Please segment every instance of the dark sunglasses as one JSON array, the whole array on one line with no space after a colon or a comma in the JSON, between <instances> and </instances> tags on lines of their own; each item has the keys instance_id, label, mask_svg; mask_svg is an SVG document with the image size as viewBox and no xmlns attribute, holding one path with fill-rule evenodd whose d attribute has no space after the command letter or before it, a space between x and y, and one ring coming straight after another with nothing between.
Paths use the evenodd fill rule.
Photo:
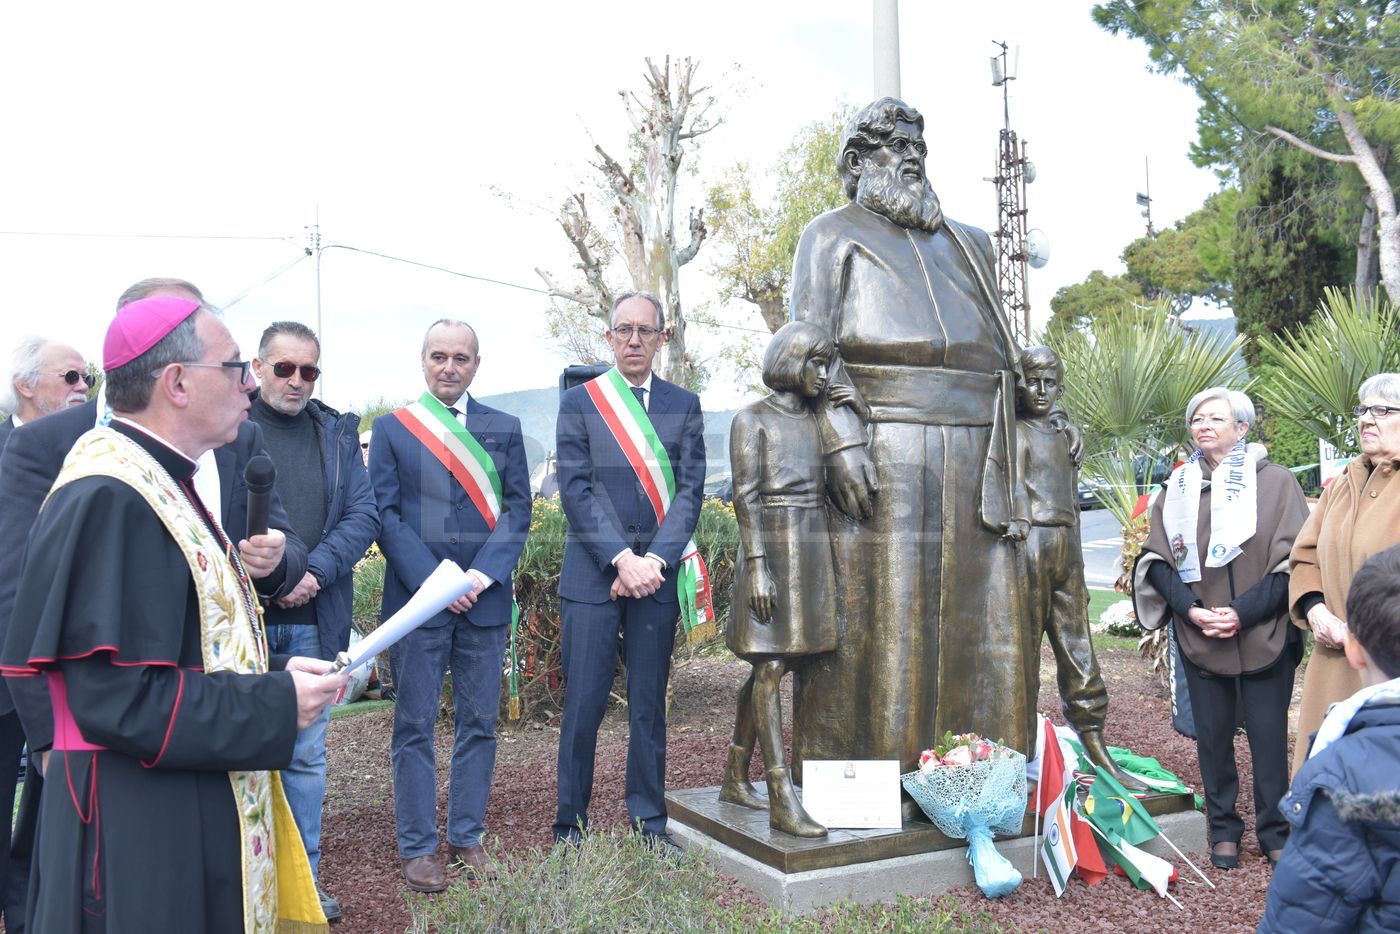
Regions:
<instances>
[{"instance_id":1,"label":"dark sunglasses","mask_svg":"<svg viewBox=\"0 0 1400 934\"><path fill-rule=\"evenodd\" d=\"M75 386L80 380L86 383L87 387L90 389L96 384L96 376L92 374L79 371L75 369L71 369L63 373L59 374L68 386Z\"/></svg>"},{"instance_id":2,"label":"dark sunglasses","mask_svg":"<svg viewBox=\"0 0 1400 934\"><path fill-rule=\"evenodd\" d=\"M298 365L285 361L272 364L272 370L276 377L283 379L290 378L298 369L303 380L307 382L315 382L321 373L318 367L311 365Z\"/></svg>"}]
</instances>

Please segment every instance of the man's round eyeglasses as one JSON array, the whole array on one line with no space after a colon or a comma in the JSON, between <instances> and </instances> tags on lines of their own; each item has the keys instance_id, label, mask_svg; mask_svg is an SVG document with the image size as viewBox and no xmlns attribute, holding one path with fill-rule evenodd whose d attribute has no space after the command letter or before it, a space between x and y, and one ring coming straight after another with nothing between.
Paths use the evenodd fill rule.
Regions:
<instances>
[{"instance_id":1,"label":"man's round eyeglasses","mask_svg":"<svg viewBox=\"0 0 1400 934\"><path fill-rule=\"evenodd\" d=\"M1394 407L1382 405L1356 405L1352 410L1355 417L1359 418L1368 413L1374 418L1378 420L1384 419L1393 413L1400 412L1400 407Z\"/></svg>"},{"instance_id":2,"label":"man's round eyeglasses","mask_svg":"<svg viewBox=\"0 0 1400 934\"><path fill-rule=\"evenodd\" d=\"M904 137L892 137L885 142L885 147L897 154L903 154L911 147L922 156L927 154L927 146L922 139L915 140L911 140Z\"/></svg>"},{"instance_id":3,"label":"man's round eyeglasses","mask_svg":"<svg viewBox=\"0 0 1400 934\"><path fill-rule=\"evenodd\" d=\"M240 384L246 384L251 379L251 361L227 361L215 362L193 361L183 361L178 364L184 366L226 368L239 370ZM158 378L164 370L158 370L151 373L152 378Z\"/></svg>"},{"instance_id":4,"label":"man's round eyeglasses","mask_svg":"<svg viewBox=\"0 0 1400 934\"><path fill-rule=\"evenodd\" d=\"M657 328L649 326L620 325L611 329L613 333L624 340L630 340L634 334L638 336L645 341L653 338L660 333Z\"/></svg>"},{"instance_id":5,"label":"man's round eyeglasses","mask_svg":"<svg viewBox=\"0 0 1400 934\"><path fill-rule=\"evenodd\" d=\"M315 382L321 374L319 368L313 365L299 365L286 361L272 364L272 370L276 377L283 379L290 378L294 372L300 371L301 378L306 382Z\"/></svg>"},{"instance_id":6,"label":"man's round eyeglasses","mask_svg":"<svg viewBox=\"0 0 1400 934\"><path fill-rule=\"evenodd\" d=\"M87 387L90 389L96 384L96 376L93 374L82 372L75 369L71 369L65 372L57 374L62 377L67 385L75 387L80 380L86 383Z\"/></svg>"}]
</instances>

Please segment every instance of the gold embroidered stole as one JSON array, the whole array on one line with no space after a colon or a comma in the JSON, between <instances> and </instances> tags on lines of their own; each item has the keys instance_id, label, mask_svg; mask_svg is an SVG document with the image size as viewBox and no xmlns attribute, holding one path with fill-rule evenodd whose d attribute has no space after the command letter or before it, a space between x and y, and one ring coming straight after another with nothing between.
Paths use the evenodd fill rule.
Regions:
<instances>
[{"instance_id":1,"label":"gold embroidered stole","mask_svg":"<svg viewBox=\"0 0 1400 934\"><path fill-rule=\"evenodd\" d=\"M201 647L205 673L224 671L260 675L268 670L267 647L252 586L235 551L222 546L168 472L143 447L111 428L98 427L82 436L73 447L52 489L57 489L81 477L100 476L115 478L138 492L157 515L188 562L201 612ZM309 865L276 771L233 771L229 773L241 831L244 931L249 933L329 931L317 899Z\"/></svg>"}]
</instances>

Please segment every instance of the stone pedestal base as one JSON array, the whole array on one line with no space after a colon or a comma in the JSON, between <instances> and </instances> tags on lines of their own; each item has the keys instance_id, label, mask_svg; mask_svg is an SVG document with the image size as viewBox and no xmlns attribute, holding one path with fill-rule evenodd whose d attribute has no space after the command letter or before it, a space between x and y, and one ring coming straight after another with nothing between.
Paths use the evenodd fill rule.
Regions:
<instances>
[{"instance_id":1,"label":"stone pedestal base","mask_svg":"<svg viewBox=\"0 0 1400 934\"><path fill-rule=\"evenodd\" d=\"M901 830L833 830L822 840L799 839L768 828L767 813L719 802L717 787L672 792L667 795L669 831L688 849L701 850L719 871L732 877L782 911L799 914L840 902L893 902L898 895L937 895L955 886L975 883L964 842L943 836L931 823L907 820ZM1206 850L1206 816L1194 810L1190 795L1156 795L1142 800L1169 839L1187 854ZM1034 821L1028 816L1021 837L996 839L997 850L1014 864L1029 885L1051 885L1041 864L1038 881L1031 879L1035 851L1033 839ZM1181 861L1160 836L1142 848L1176 863Z\"/></svg>"}]
</instances>

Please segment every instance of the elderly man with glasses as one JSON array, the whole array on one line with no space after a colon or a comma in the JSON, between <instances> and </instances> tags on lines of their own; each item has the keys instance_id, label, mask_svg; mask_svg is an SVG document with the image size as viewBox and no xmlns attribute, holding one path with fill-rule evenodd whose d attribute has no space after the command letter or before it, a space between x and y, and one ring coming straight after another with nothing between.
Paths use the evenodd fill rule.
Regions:
<instances>
[{"instance_id":1,"label":"elderly man with glasses","mask_svg":"<svg viewBox=\"0 0 1400 934\"><path fill-rule=\"evenodd\" d=\"M14 351L9 383L0 404L0 409L9 413L10 417L0 424L0 451L12 428L69 407L83 405L95 380L88 370L82 355L72 347L39 337L30 337L23 339Z\"/></svg>"},{"instance_id":2,"label":"elderly man with glasses","mask_svg":"<svg viewBox=\"0 0 1400 934\"><path fill-rule=\"evenodd\" d=\"M562 634L561 659L566 688L558 758L558 803L553 832L556 842L573 844L587 831L598 733L615 675L620 648L625 666L629 733L625 791L629 824L655 852L670 859L681 854L668 832L665 787L666 732L665 697L680 601L694 596L678 593L678 576L698 520L705 469L704 424L698 396L655 375L652 363L667 339L663 308L655 294L625 291L614 298L605 335L617 365L591 382L571 388L561 398L556 440L559 492L569 525L559 583Z\"/></svg>"},{"instance_id":3,"label":"elderly man with glasses","mask_svg":"<svg viewBox=\"0 0 1400 934\"><path fill-rule=\"evenodd\" d=\"M14 351L9 382L0 398L0 410L11 413L0 425L0 452L4 449L14 428L63 409L83 405L95 380L78 350L37 336L22 340ZM0 910L10 931L24 930L23 912L30 850L32 845L34 808L32 799L24 809L20 825L12 835L11 822L4 822L0 834ZM11 814L25 736L8 689L0 682L0 809Z\"/></svg>"},{"instance_id":4,"label":"elderly man with glasses","mask_svg":"<svg viewBox=\"0 0 1400 934\"><path fill-rule=\"evenodd\" d=\"M295 587L268 607L264 618L271 653L332 659L348 647L353 601L353 569L381 528L369 477L358 446L359 416L341 413L311 397L319 371L320 343L313 330L298 322L275 322L264 330L252 367L259 383L248 414L262 428L267 450L277 469L275 485L287 509L292 528L308 549L307 570ZM326 777L326 737L329 707L315 723L299 732L291 764L281 772L289 803L314 877L318 877L322 810ZM341 917L340 905L317 885L321 906L329 921Z\"/></svg>"}]
</instances>

